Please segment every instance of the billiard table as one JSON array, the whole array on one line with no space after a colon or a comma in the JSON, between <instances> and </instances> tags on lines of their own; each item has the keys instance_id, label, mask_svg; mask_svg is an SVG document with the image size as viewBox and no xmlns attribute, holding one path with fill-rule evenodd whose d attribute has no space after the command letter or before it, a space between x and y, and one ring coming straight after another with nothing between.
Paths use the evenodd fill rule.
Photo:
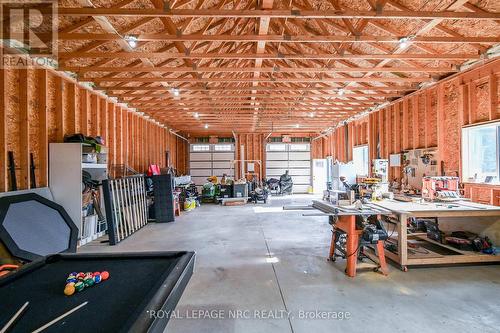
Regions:
<instances>
[{"instance_id":1,"label":"billiard table","mask_svg":"<svg viewBox=\"0 0 500 333\"><path fill-rule=\"evenodd\" d=\"M27 264L17 271L0 279L0 330L25 302L29 302L28 307L11 328L10 332L31 332L88 300L87 304L48 328L48 332L163 332L168 322L167 311L174 310L193 272L195 252L141 252L137 253L103 254L59 254L47 256L40 260ZM68 274L72 272L93 272L95 271L108 271L110 275L109 279L67 297L63 292ZM151 310L163 315L154 317Z\"/></svg>"}]
</instances>

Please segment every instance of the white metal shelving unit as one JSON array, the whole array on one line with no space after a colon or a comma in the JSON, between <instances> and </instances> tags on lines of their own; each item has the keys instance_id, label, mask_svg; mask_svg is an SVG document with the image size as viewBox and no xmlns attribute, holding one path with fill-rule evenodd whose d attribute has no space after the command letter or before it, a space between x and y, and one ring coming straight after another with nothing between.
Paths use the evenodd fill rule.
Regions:
<instances>
[{"instance_id":1,"label":"white metal shelving unit","mask_svg":"<svg viewBox=\"0 0 500 333\"><path fill-rule=\"evenodd\" d=\"M50 143L49 150L49 186L55 201L66 209L66 210L79 229L79 246L83 245L103 235L106 231L97 229L98 222L97 215L83 216L82 207L83 196L82 171L85 170L91 175L93 180L100 180L107 179L108 175L108 168L107 164L99 163L84 163L82 157L84 144L78 143ZM92 229L96 232L87 232L94 222L96 227ZM103 203L101 206L104 215Z\"/></svg>"}]
</instances>

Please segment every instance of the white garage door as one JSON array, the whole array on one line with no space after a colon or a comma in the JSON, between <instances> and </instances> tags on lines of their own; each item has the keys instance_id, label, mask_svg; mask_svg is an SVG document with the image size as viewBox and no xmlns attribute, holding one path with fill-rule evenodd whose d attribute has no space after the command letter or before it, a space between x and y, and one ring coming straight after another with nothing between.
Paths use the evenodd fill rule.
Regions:
<instances>
[{"instance_id":1,"label":"white garage door","mask_svg":"<svg viewBox=\"0 0 500 333\"><path fill-rule=\"evenodd\" d=\"M266 145L266 178L278 178L288 170L293 180L293 193L307 193L308 188L311 184L311 162L310 143L270 143Z\"/></svg>"},{"instance_id":2,"label":"white garage door","mask_svg":"<svg viewBox=\"0 0 500 333\"><path fill-rule=\"evenodd\" d=\"M224 173L231 177L234 177L234 168L232 168L232 162L234 159L234 144L190 144L190 158L189 158L190 174L195 185L200 186L207 182L207 178L214 175L220 178Z\"/></svg>"}]
</instances>

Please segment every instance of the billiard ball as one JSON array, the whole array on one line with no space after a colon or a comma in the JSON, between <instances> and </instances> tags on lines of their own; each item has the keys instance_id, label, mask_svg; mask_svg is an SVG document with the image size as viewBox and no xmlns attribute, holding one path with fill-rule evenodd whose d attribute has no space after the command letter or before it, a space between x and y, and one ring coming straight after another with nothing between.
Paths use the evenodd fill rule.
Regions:
<instances>
[{"instance_id":1,"label":"billiard ball","mask_svg":"<svg viewBox=\"0 0 500 333\"><path fill-rule=\"evenodd\" d=\"M72 278L67 278L66 281L66 283L77 283L78 281L78 279L74 277L70 277Z\"/></svg>"},{"instance_id":2,"label":"billiard ball","mask_svg":"<svg viewBox=\"0 0 500 333\"><path fill-rule=\"evenodd\" d=\"M104 271L102 272L101 273L101 277L102 281L103 281L107 280L110 276L109 272L105 271Z\"/></svg>"},{"instance_id":3,"label":"billiard ball","mask_svg":"<svg viewBox=\"0 0 500 333\"><path fill-rule=\"evenodd\" d=\"M64 293L65 295L70 296L74 294L75 292L75 284L73 283L69 283L65 286Z\"/></svg>"},{"instance_id":4,"label":"billiard ball","mask_svg":"<svg viewBox=\"0 0 500 333\"><path fill-rule=\"evenodd\" d=\"M98 275L94 275L93 279L95 284L96 284L100 283L102 279L100 274L96 274Z\"/></svg>"},{"instance_id":5,"label":"billiard ball","mask_svg":"<svg viewBox=\"0 0 500 333\"><path fill-rule=\"evenodd\" d=\"M79 280L83 280L85 276L86 275L82 272L79 272L76 276L77 279Z\"/></svg>"},{"instance_id":6,"label":"billiard ball","mask_svg":"<svg viewBox=\"0 0 500 333\"><path fill-rule=\"evenodd\" d=\"M93 278L86 278L84 281L85 288L86 287L91 287L94 283L94 282Z\"/></svg>"},{"instance_id":7,"label":"billiard ball","mask_svg":"<svg viewBox=\"0 0 500 333\"><path fill-rule=\"evenodd\" d=\"M81 281L77 281L79 282L75 283L74 288L75 286L76 291L81 291L85 288L85 284Z\"/></svg>"}]
</instances>

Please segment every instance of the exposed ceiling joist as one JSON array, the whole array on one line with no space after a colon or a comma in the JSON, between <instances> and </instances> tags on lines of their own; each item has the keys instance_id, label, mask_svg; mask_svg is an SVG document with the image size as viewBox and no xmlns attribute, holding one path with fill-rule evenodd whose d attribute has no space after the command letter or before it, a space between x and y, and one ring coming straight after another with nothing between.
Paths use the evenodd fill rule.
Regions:
<instances>
[{"instance_id":1,"label":"exposed ceiling joist","mask_svg":"<svg viewBox=\"0 0 500 333\"><path fill-rule=\"evenodd\" d=\"M207 123L211 131L312 131L319 132L348 118L414 91L422 85L457 72L463 63L491 58L489 50L500 42L500 35L491 25L498 27L500 14L491 10L489 5L479 2L472 4L465 0L448 1L430 0L411 4L397 0L353 0L349 2L334 0L315 1L309 0L282 2L270 0L182 0L169 2L162 0L120 0L106 8L93 6L90 0L80 0L73 8L59 7L61 27L58 36L60 47L58 57L59 69L75 73L79 81L91 82L95 88L164 124L192 132L203 129Z\"/></svg>"},{"instance_id":2,"label":"exposed ceiling joist","mask_svg":"<svg viewBox=\"0 0 500 333\"><path fill-rule=\"evenodd\" d=\"M321 54L293 54L271 53L262 54L250 53L188 53L144 52L137 51L135 52L62 52L58 55L60 59L77 58L104 58L127 59L132 59L145 57L150 58L163 59L167 58L184 59L265 59L273 59L277 60L284 59L316 59L335 60L384 59L389 58L394 59L419 60L427 60L431 61L438 60L460 60L479 59L480 55L476 53L440 54L346 54L342 55L325 53Z\"/></svg>"},{"instance_id":3,"label":"exposed ceiling joist","mask_svg":"<svg viewBox=\"0 0 500 333\"><path fill-rule=\"evenodd\" d=\"M139 66L140 67L106 67L96 66L80 67L60 66L59 70L70 71L79 73L92 72L123 72L127 73L132 72L146 72L151 71L169 73L184 73L188 72L211 73L219 73L236 72L243 73L254 72L277 73L359 73L375 71L380 72L398 72L421 73L445 73L458 71L458 69L450 67L428 67L424 68L408 67L356 67L348 68L344 67L332 68L305 67L297 68L285 68L276 66L274 67L225 67L221 68L217 67L198 67L194 68L186 67L156 67L152 70L151 68Z\"/></svg>"},{"instance_id":4,"label":"exposed ceiling joist","mask_svg":"<svg viewBox=\"0 0 500 333\"><path fill-rule=\"evenodd\" d=\"M216 18L256 18L260 17L281 18L306 19L417 19L474 20L496 20L500 19L500 13L480 12L475 13L467 12L443 11L400 11L386 10L382 11L360 10L324 10L320 11L316 10L277 9L269 10L258 9L250 10L234 10L186 9L176 9L166 10L162 9L110 8L73 8L59 7L58 14L64 16L88 16L129 17L165 17L169 18L174 17L192 17L199 18L203 17Z\"/></svg>"},{"instance_id":5,"label":"exposed ceiling joist","mask_svg":"<svg viewBox=\"0 0 500 333\"><path fill-rule=\"evenodd\" d=\"M138 41L155 41L178 42L253 42L264 43L268 42L291 43L364 43L368 42L381 43L398 43L401 39L408 36L377 36L361 35L353 36L331 35L267 35L263 34L253 35L206 35L202 34L184 35L180 34L176 35L156 34L130 34L126 36L132 37ZM415 37L411 39L412 43L443 44L470 43L496 43L500 42L500 36L495 36L485 37L481 36L467 37L459 37L428 36L424 37ZM57 37L61 40L86 40L109 41L123 40L123 36L116 36L115 34L69 33L62 33ZM44 33L39 36L46 36Z\"/></svg>"}]
</instances>

